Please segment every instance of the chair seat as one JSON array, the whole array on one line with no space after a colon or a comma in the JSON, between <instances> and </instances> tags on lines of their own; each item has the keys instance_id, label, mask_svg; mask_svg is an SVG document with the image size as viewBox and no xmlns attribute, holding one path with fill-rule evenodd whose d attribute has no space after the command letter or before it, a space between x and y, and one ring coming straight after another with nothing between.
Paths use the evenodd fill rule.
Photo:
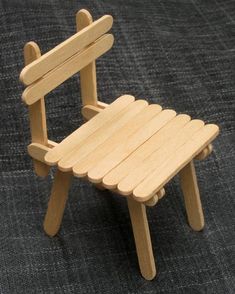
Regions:
<instances>
[{"instance_id":1,"label":"chair seat","mask_svg":"<svg viewBox=\"0 0 235 294\"><path fill-rule=\"evenodd\" d=\"M74 175L78 177L86 177L91 183L100 183L108 189L115 190L122 195L131 195L137 200L141 202L147 201L155 194L175 175L213 140L217 136L219 129L215 124L205 124L202 120L192 119L187 114L178 114L174 111L169 109L163 110L161 106L154 104L150 105L144 100L135 100L134 96L124 95L117 99L74 132L46 154L45 161L51 165L57 164L60 170L65 171L72 170Z\"/></svg>"}]
</instances>

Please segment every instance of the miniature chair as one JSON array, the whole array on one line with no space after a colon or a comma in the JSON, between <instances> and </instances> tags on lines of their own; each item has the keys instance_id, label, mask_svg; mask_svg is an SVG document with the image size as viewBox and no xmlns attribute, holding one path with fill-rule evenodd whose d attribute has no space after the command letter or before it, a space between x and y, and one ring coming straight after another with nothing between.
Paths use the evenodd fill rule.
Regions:
<instances>
[{"instance_id":1,"label":"miniature chair","mask_svg":"<svg viewBox=\"0 0 235 294\"><path fill-rule=\"evenodd\" d=\"M203 159L212 152L211 142L219 134L219 128L213 124L204 124L202 120L191 119L188 115L182 114L177 115L174 110L164 110L158 105L154 104L150 105L144 100L136 100L133 96L123 95L109 105L97 100L95 60L111 48L113 43L113 36L105 33L112 27L113 20L111 16L106 15L93 22L92 17L87 10L81 10L76 14L77 33L42 56L36 43L32 42L27 43L24 48L25 66L20 75L20 79L27 87L23 93L23 101L29 106L29 113L32 142L28 147L28 152L33 159L35 172L39 176L47 176L50 166L57 165L57 169L44 223L44 230L50 236L54 236L59 230L68 195L69 186L72 175L85 178L101 189L108 189L126 197L130 215L141 274L145 279L150 280L155 277L156 271L146 213L146 206L154 206L165 193L164 186L179 172L189 224L196 231L202 230L204 226L204 220L195 171L193 159ZM48 140L46 122L44 96L62 83L80 70L80 80L82 101L83 105L82 114L86 120L84 124L58 144L52 141Z\"/></svg>"}]
</instances>

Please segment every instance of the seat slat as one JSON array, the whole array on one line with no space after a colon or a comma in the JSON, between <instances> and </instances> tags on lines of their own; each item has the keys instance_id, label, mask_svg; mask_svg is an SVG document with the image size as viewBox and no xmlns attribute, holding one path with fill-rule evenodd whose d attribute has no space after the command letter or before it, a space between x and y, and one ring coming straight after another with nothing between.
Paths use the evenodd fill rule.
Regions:
<instances>
[{"instance_id":1,"label":"seat slat","mask_svg":"<svg viewBox=\"0 0 235 294\"><path fill-rule=\"evenodd\" d=\"M107 34L100 38L94 43L80 52L79 52L51 71L49 72L40 79L26 88L23 93L22 97L24 102L28 105L33 104L43 96L47 94L73 75L106 52L112 47L113 41L113 35Z\"/></svg>"},{"instance_id":2,"label":"seat slat","mask_svg":"<svg viewBox=\"0 0 235 294\"><path fill-rule=\"evenodd\" d=\"M88 177L91 182L97 183L101 182L103 177L112 169L116 166L128 156L142 144L152 136L160 129L170 120L176 115L176 112L172 110L165 110L157 115L147 123L143 125L140 129L131 136L130 137L126 137L125 141L118 143L120 144L99 163L92 169L88 173Z\"/></svg>"},{"instance_id":3,"label":"seat slat","mask_svg":"<svg viewBox=\"0 0 235 294\"><path fill-rule=\"evenodd\" d=\"M94 149L100 145L119 129L125 125L128 121L136 115L143 109L148 106L147 101L143 100L139 100L134 102L129 105L122 111L117 114L104 128L100 128L80 144L76 146L74 150L60 160L58 164L60 170L67 171L72 169L76 162L82 159L90 153L94 151Z\"/></svg>"},{"instance_id":4,"label":"seat slat","mask_svg":"<svg viewBox=\"0 0 235 294\"><path fill-rule=\"evenodd\" d=\"M76 53L93 42L101 36L110 30L112 26L113 20L112 16L108 15L105 15L88 26L72 36L54 48L43 55L38 59L23 69L20 75L20 79L25 85L29 85L62 63Z\"/></svg>"},{"instance_id":5,"label":"seat slat","mask_svg":"<svg viewBox=\"0 0 235 294\"><path fill-rule=\"evenodd\" d=\"M177 152L177 148L181 146L197 131L204 126L204 122L200 120L192 120L181 129L179 133L175 133L173 137L164 144L147 158L136 168L131 171L130 174L125 177L118 185L118 191L123 195L127 195L132 194L134 188L150 174L160 165L165 161L173 154Z\"/></svg>"},{"instance_id":6,"label":"seat slat","mask_svg":"<svg viewBox=\"0 0 235 294\"><path fill-rule=\"evenodd\" d=\"M180 114L173 119L161 129L135 151L132 154L113 169L103 178L103 184L106 188L111 189L115 189L118 183L134 169L143 162L143 160L158 149L181 129L182 129L185 124L190 121L190 117L184 114Z\"/></svg>"},{"instance_id":7,"label":"seat slat","mask_svg":"<svg viewBox=\"0 0 235 294\"><path fill-rule=\"evenodd\" d=\"M128 95L124 95L117 99L101 112L95 116L92 120L88 121L66 138L59 144L45 155L45 161L50 165L54 165L64 156L70 152L79 144L89 136L97 130L102 127L107 123L118 113L135 100L133 96Z\"/></svg>"},{"instance_id":8,"label":"seat slat","mask_svg":"<svg viewBox=\"0 0 235 294\"><path fill-rule=\"evenodd\" d=\"M75 165L73 168L73 172L75 176L81 177L85 177L90 169L96 166L98 162L118 146L119 146L120 142L124 141L129 137L160 112L162 108L158 105L150 105L144 109L138 114L134 117L125 125L108 139L102 144L96 148L93 152L89 154Z\"/></svg>"},{"instance_id":9,"label":"seat slat","mask_svg":"<svg viewBox=\"0 0 235 294\"><path fill-rule=\"evenodd\" d=\"M133 196L136 200L141 202L149 199L175 175L202 150L218 135L219 131L218 126L213 124L209 124L200 129L193 137L182 146L170 157L163 164L159 166L142 182L135 188L133 192Z\"/></svg>"}]
</instances>

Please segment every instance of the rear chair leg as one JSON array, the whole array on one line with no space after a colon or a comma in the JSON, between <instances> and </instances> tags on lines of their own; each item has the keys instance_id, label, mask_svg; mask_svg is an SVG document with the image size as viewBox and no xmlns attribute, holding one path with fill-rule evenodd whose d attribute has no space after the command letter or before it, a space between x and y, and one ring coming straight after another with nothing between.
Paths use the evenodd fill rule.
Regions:
<instances>
[{"instance_id":1,"label":"rear chair leg","mask_svg":"<svg viewBox=\"0 0 235 294\"><path fill-rule=\"evenodd\" d=\"M202 230L204 227L204 217L201 202L200 197L194 165L193 160L185 166L179 173L180 177L182 191L183 191L188 221L190 225L193 230L198 231Z\"/></svg>"},{"instance_id":2,"label":"rear chair leg","mask_svg":"<svg viewBox=\"0 0 235 294\"><path fill-rule=\"evenodd\" d=\"M147 218L145 205L141 204L130 197L127 199L128 205L132 226L135 242L138 259L141 273L144 278L148 280L152 280L156 275L156 271L154 258L152 250L152 246Z\"/></svg>"},{"instance_id":3,"label":"rear chair leg","mask_svg":"<svg viewBox=\"0 0 235 294\"><path fill-rule=\"evenodd\" d=\"M58 231L60 227L67 199L71 181L72 177L72 173L68 172L63 172L57 169L56 173L51 193L46 214L44 221L44 231L50 236L55 236Z\"/></svg>"}]
</instances>

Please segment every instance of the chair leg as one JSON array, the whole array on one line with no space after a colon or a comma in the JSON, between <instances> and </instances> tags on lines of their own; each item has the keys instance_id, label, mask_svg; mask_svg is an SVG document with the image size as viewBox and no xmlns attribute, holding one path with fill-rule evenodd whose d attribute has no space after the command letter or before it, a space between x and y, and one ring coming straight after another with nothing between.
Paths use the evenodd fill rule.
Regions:
<instances>
[{"instance_id":1,"label":"chair leg","mask_svg":"<svg viewBox=\"0 0 235 294\"><path fill-rule=\"evenodd\" d=\"M144 278L148 280L152 280L156 275L156 271L154 258L153 254L152 249L151 239L149 229L147 218L145 205L138 202L131 198L128 198L128 205L132 226L135 242L138 259L141 273Z\"/></svg>"},{"instance_id":2,"label":"chair leg","mask_svg":"<svg viewBox=\"0 0 235 294\"><path fill-rule=\"evenodd\" d=\"M194 164L193 160L185 166L179 173L180 177L182 191L183 191L188 221L190 225L193 230L198 231L202 230L204 227L204 217L201 203L199 190L198 187Z\"/></svg>"},{"instance_id":3,"label":"chair leg","mask_svg":"<svg viewBox=\"0 0 235 294\"><path fill-rule=\"evenodd\" d=\"M46 214L44 221L44 230L49 236L53 236L56 235L60 227L67 199L71 181L72 177L72 173L68 172L63 172L57 169L50 197Z\"/></svg>"}]
</instances>

